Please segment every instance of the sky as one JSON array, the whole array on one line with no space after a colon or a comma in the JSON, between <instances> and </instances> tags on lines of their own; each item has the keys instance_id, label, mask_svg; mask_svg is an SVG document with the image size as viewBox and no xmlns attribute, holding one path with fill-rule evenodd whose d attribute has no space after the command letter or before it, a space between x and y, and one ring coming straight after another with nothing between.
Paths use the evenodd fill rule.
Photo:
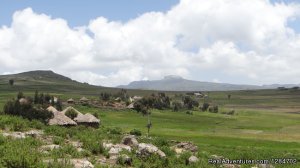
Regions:
<instances>
[{"instance_id":1,"label":"sky","mask_svg":"<svg viewBox=\"0 0 300 168\"><path fill-rule=\"evenodd\" d=\"M202 0L96 0L85 1L81 0L67 1L51 0L0 0L0 74L8 74L34 70L51 70L79 81L102 86L116 86L139 80L153 80L160 79L167 75L178 75L188 79L203 81L243 84L249 84L300 83L300 19L300 2L296 0L216 0L212 1Z\"/></svg>"}]
</instances>

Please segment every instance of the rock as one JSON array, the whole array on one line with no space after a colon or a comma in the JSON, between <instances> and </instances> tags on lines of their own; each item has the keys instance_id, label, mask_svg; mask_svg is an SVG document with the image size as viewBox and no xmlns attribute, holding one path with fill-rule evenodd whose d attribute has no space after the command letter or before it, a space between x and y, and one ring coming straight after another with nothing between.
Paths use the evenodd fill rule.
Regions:
<instances>
[{"instance_id":1,"label":"rock","mask_svg":"<svg viewBox=\"0 0 300 168\"><path fill-rule=\"evenodd\" d=\"M85 159L71 159L70 161L72 165L73 163L74 167L75 168L94 168L93 164L87 160Z\"/></svg>"},{"instance_id":2,"label":"rock","mask_svg":"<svg viewBox=\"0 0 300 168\"><path fill-rule=\"evenodd\" d=\"M118 155L122 150L126 150L130 152L131 151L131 147L127 145L121 144L114 144L116 145L112 144L103 144L103 147L108 150L110 151L108 152L110 155L111 156Z\"/></svg>"},{"instance_id":3,"label":"rock","mask_svg":"<svg viewBox=\"0 0 300 168\"><path fill-rule=\"evenodd\" d=\"M166 156L166 155L163 151L159 150L156 152L160 157L161 158L165 158Z\"/></svg>"},{"instance_id":4,"label":"rock","mask_svg":"<svg viewBox=\"0 0 300 168\"><path fill-rule=\"evenodd\" d=\"M114 144L110 143L103 142L103 146L106 150L110 149L113 145Z\"/></svg>"},{"instance_id":5,"label":"rock","mask_svg":"<svg viewBox=\"0 0 300 168\"><path fill-rule=\"evenodd\" d=\"M6 137L10 137L14 139L22 139L26 138L26 137L25 133L19 132L12 132L10 133L3 133L3 136Z\"/></svg>"},{"instance_id":6,"label":"rock","mask_svg":"<svg viewBox=\"0 0 300 168\"><path fill-rule=\"evenodd\" d=\"M200 160L195 156L190 156L188 160L189 164L192 164L198 162Z\"/></svg>"},{"instance_id":7,"label":"rock","mask_svg":"<svg viewBox=\"0 0 300 168\"><path fill-rule=\"evenodd\" d=\"M192 143L190 142L182 142L178 143L175 147L175 148L179 148L185 150L185 151L196 152L198 151L198 147Z\"/></svg>"},{"instance_id":8,"label":"rock","mask_svg":"<svg viewBox=\"0 0 300 168\"><path fill-rule=\"evenodd\" d=\"M134 137L136 136L130 135L123 137L122 142L121 143L125 145L127 145L133 147L137 147L138 146L138 142L136 138Z\"/></svg>"},{"instance_id":9,"label":"rock","mask_svg":"<svg viewBox=\"0 0 300 168\"><path fill-rule=\"evenodd\" d=\"M276 168L272 165L270 164L258 164L257 167L260 168Z\"/></svg>"},{"instance_id":10,"label":"rock","mask_svg":"<svg viewBox=\"0 0 300 168\"><path fill-rule=\"evenodd\" d=\"M44 145L40 147L41 151L51 151L55 149L59 149L61 147L58 145L52 144L50 145Z\"/></svg>"},{"instance_id":11,"label":"rock","mask_svg":"<svg viewBox=\"0 0 300 168\"><path fill-rule=\"evenodd\" d=\"M29 136L35 138L40 137L45 133L41 130L31 130L24 133L26 134L24 135Z\"/></svg>"},{"instance_id":12,"label":"rock","mask_svg":"<svg viewBox=\"0 0 300 168\"><path fill-rule=\"evenodd\" d=\"M120 156L119 155L118 164L124 164L130 166L132 165L132 160L133 162L132 157L131 159L128 155L124 154Z\"/></svg>"},{"instance_id":13,"label":"rock","mask_svg":"<svg viewBox=\"0 0 300 168\"><path fill-rule=\"evenodd\" d=\"M155 146L151 144L140 143L138 146L138 149L137 154L140 156L145 157L146 155L146 157L152 154L157 154L162 158L166 157L165 153L161 151Z\"/></svg>"},{"instance_id":14,"label":"rock","mask_svg":"<svg viewBox=\"0 0 300 168\"><path fill-rule=\"evenodd\" d=\"M174 148L175 153L178 154L182 154L184 150L185 149L179 148Z\"/></svg>"}]
</instances>

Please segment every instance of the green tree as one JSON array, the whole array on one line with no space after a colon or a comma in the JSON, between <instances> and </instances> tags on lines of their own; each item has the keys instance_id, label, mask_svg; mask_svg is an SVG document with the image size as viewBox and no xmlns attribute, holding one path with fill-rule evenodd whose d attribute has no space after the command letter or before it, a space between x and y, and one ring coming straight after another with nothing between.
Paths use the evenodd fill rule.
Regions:
<instances>
[{"instance_id":1,"label":"green tree","mask_svg":"<svg viewBox=\"0 0 300 168\"><path fill-rule=\"evenodd\" d=\"M14 80L12 79L9 80L9 85L13 86L14 84Z\"/></svg>"},{"instance_id":2,"label":"green tree","mask_svg":"<svg viewBox=\"0 0 300 168\"><path fill-rule=\"evenodd\" d=\"M34 104L38 104L39 102L39 95L38 97L39 94L37 90L35 91L34 100Z\"/></svg>"},{"instance_id":3,"label":"green tree","mask_svg":"<svg viewBox=\"0 0 300 168\"><path fill-rule=\"evenodd\" d=\"M73 109L68 110L65 114L67 116L72 119L76 118L78 115L78 113Z\"/></svg>"},{"instance_id":4,"label":"green tree","mask_svg":"<svg viewBox=\"0 0 300 168\"><path fill-rule=\"evenodd\" d=\"M24 98L24 96L23 92L19 91L17 96L17 100L22 99L20 98Z\"/></svg>"}]
</instances>

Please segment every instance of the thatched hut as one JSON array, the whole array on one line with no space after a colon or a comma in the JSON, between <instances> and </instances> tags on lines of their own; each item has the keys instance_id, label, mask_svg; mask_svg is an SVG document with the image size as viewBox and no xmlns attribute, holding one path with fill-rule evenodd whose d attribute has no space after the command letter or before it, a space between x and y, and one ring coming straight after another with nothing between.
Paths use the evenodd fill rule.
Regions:
<instances>
[{"instance_id":1,"label":"thatched hut","mask_svg":"<svg viewBox=\"0 0 300 168\"><path fill-rule=\"evenodd\" d=\"M80 100L80 102L88 102L90 100L85 97L82 97Z\"/></svg>"},{"instance_id":2,"label":"thatched hut","mask_svg":"<svg viewBox=\"0 0 300 168\"><path fill-rule=\"evenodd\" d=\"M54 117L53 118L49 120L48 124L51 125L67 126L76 126L77 124L77 123L73 121L73 120L66 116L61 112L58 111L53 113L54 115Z\"/></svg>"},{"instance_id":3,"label":"thatched hut","mask_svg":"<svg viewBox=\"0 0 300 168\"><path fill-rule=\"evenodd\" d=\"M134 103L132 103L130 104L125 108L130 109L134 109Z\"/></svg>"},{"instance_id":4,"label":"thatched hut","mask_svg":"<svg viewBox=\"0 0 300 168\"><path fill-rule=\"evenodd\" d=\"M74 104L75 100L74 102L74 99L71 98L67 100L67 103L70 104Z\"/></svg>"},{"instance_id":5,"label":"thatched hut","mask_svg":"<svg viewBox=\"0 0 300 168\"><path fill-rule=\"evenodd\" d=\"M52 106L49 106L46 110L53 113L58 112L58 110Z\"/></svg>"},{"instance_id":6,"label":"thatched hut","mask_svg":"<svg viewBox=\"0 0 300 168\"><path fill-rule=\"evenodd\" d=\"M83 125L95 127L99 127L100 123L100 119L96 118L96 117L89 113L82 115L78 115L75 119L74 117L74 121L76 121L78 125Z\"/></svg>"},{"instance_id":7,"label":"thatched hut","mask_svg":"<svg viewBox=\"0 0 300 168\"><path fill-rule=\"evenodd\" d=\"M73 126L77 125L77 123L73 121L73 120L68 117L63 114L65 113L60 112L52 106L49 106L47 109L48 111L53 113L54 117L48 121L48 124L51 125L68 126Z\"/></svg>"},{"instance_id":8,"label":"thatched hut","mask_svg":"<svg viewBox=\"0 0 300 168\"><path fill-rule=\"evenodd\" d=\"M67 112L72 110L77 113L77 117L84 114L82 114L82 113L77 110L73 107L70 106L68 107L62 111L62 112L65 116Z\"/></svg>"}]
</instances>

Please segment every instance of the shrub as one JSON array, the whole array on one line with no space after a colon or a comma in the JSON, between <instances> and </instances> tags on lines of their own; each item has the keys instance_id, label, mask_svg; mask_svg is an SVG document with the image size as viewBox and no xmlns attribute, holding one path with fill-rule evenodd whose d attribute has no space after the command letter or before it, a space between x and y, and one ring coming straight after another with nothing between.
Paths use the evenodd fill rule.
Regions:
<instances>
[{"instance_id":1,"label":"shrub","mask_svg":"<svg viewBox=\"0 0 300 168\"><path fill-rule=\"evenodd\" d=\"M175 101L172 103L173 107L173 111L178 111L183 108L183 106L181 102Z\"/></svg>"},{"instance_id":2,"label":"shrub","mask_svg":"<svg viewBox=\"0 0 300 168\"><path fill-rule=\"evenodd\" d=\"M214 113L218 113L218 106L216 105L209 107L209 112Z\"/></svg>"},{"instance_id":3,"label":"shrub","mask_svg":"<svg viewBox=\"0 0 300 168\"><path fill-rule=\"evenodd\" d=\"M186 114L191 115L193 115L193 112L189 111L187 111Z\"/></svg>"},{"instance_id":4,"label":"shrub","mask_svg":"<svg viewBox=\"0 0 300 168\"><path fill-rule=\"evenodd\" d=\"M207 111L209 107L209 104L207 103L203 103L203 105L201 109L203 111Z\"/></svg>"},{"instance_id":5,"label":"shrub","mask_svg":"<svg viewBox=\"0 0 300 168\"><path fill-rule=\"evenodd\" d=\"M141 136L142 135L141 131L137 129L134 129L130 131L131 136L132 135Z\"/></svg>"},{"instance_id":6,"label":"shrub","mask_svg":"<svg viewBox=\"0 0 300 168\"><path fill-rule=\"evenodd\" d=\"M72 119L76 118L78 114L74 109L72 109L68 110L65 114L67 116Z\"/></svg>"},{"instance_id":7,"label":"shrub","mask_svg":"<svg viewBox=\"0 0 300 168\"><path fill-rule=\"evenodd\" d=\"M235 114L235 110L230 110L230 111L226 113L229 115L234 115Z\"/></svg>"},{"instance_id":8,"label":"shrub","mask_svg":"<svg viewBox=\"0 0 300 168\"><path fill-rule=\"evenodd\" d=\"M108 128L108 133L110 134L121 135L122 133L122 129L118 127L113 127L115 128Z\"/></svg>"}]
</instances>

